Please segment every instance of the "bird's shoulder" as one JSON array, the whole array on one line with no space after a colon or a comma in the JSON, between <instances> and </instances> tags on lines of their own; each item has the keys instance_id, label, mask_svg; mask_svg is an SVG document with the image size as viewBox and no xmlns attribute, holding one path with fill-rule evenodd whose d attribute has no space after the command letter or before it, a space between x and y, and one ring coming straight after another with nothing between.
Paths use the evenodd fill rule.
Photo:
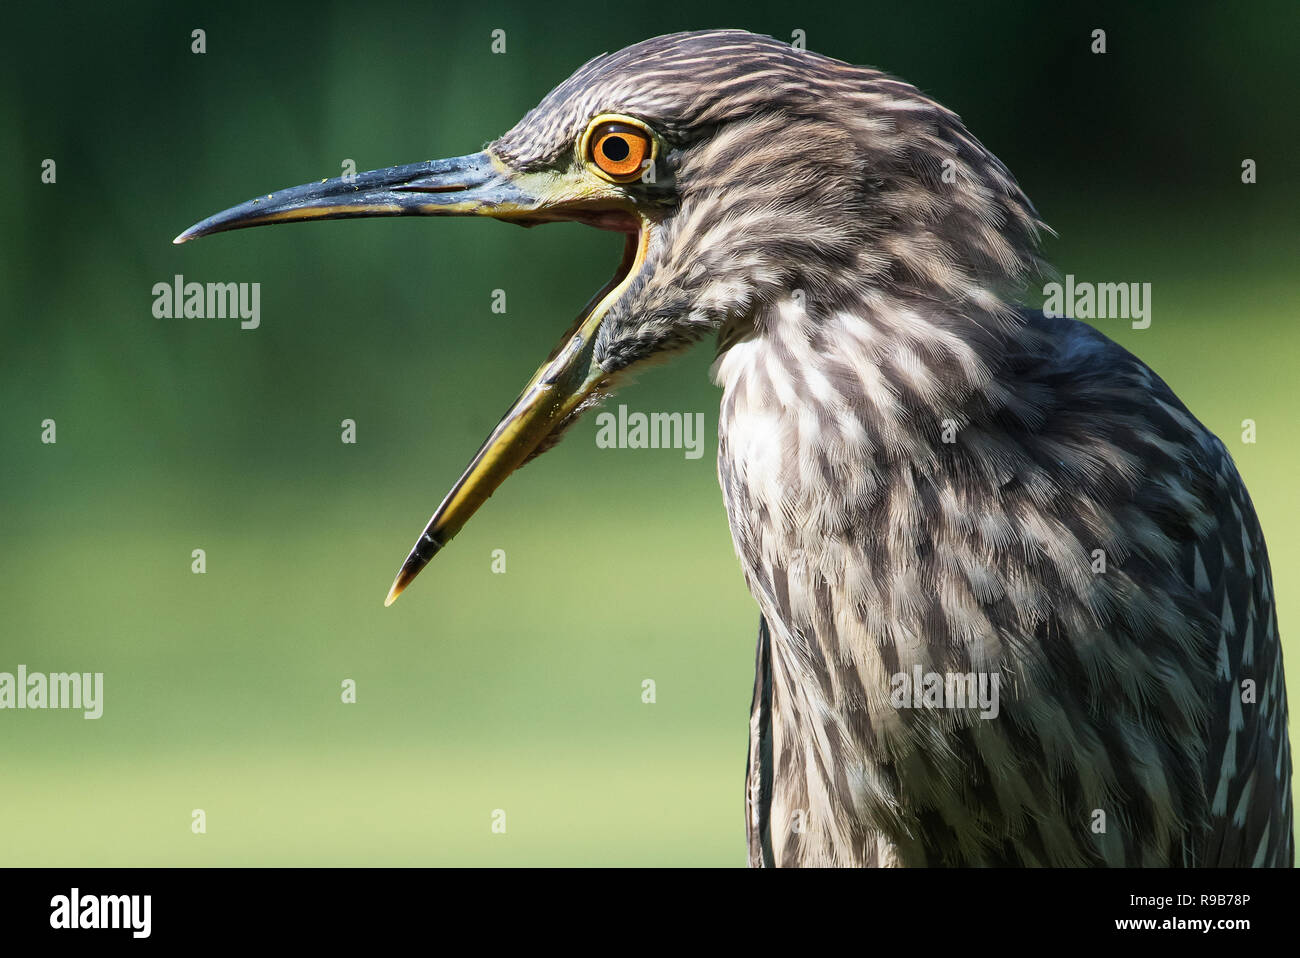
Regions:
<instances>
[{"instance_id":1,"label":"bird's shoulder","mask_svg":"<svg viewBox=\"0 0 1300 958\"><path fill-rule=\"evenodd\" d=\"M1153 369L1132 353L1084 322L1035 314L1027 316L1031 347L1013 359L1027 384L1047 387L1054 410L1088 408L1093 429L1120 457L1133 456L1137 467L1130 483L1110 485L1118 513L1150 524L1147 537L1134 533L1135 554L1120 558L1120 568L1142 569L1133 581L1182 618L1183 628L1204 638L1198 670L1213 678L1206 694L1207 732L1203 762L1208 829L1203 846L1192 853L1191 862L1221 865L1289 865L1292 858L1289 743L1287 736L1287 706L1270 563L1261 525L1247 488L1225 444L1197 418ZM1131 626L1111 632L1144 646L1145 631ZM1134 562L1154 542L1167 560ZM1041 426L1049 435L1060 426L1059 417L1047 416Z\"/></svg>"}]
</instances>

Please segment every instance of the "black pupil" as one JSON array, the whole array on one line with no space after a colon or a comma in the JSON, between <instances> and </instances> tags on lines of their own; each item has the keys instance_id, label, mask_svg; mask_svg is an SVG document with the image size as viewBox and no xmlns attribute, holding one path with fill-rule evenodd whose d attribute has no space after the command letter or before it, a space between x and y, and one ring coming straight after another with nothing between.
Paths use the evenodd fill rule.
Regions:
<instances>
[{"instance_id":1,"label":"black pupil","mask_svg":"<svg viewBox=\"0 0 1300 958\"><path fill-rule=\"evenodd\" d=\"M601 148L603 154L609 159L616 162L624 160L630 155L630 147L626 139L620 136L609 136L602 141Z\"/></svg>"}]
</instances>

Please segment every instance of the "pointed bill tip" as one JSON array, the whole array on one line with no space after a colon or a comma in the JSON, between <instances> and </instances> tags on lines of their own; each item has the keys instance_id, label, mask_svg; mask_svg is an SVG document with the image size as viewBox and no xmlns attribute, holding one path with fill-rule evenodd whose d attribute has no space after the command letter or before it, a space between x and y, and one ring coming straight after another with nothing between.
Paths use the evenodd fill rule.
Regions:
<instances>
[{"instance_id":1,"label":"pointed bill tip","mask_svg":"<svg viewBox=\"0 0 1300 958\"><path fill-rule=\"evenodd\" d=\"M405 586L400 581L400 574L398 580L394 581L384 602L384 607L389 607L394 603L404 590Z\"/></svg>"},{"instance_id":2,"label":"pointed bill tip","mask_svg":"<svg viewBox=\"0 0 1300 958\"><path fill-rule=\"evenodd\" d=\"M210 234L213 230L210 228L213 220L217 219L217 217L209 217L209 218L191 226L176 236L172 241L172 245L182 245L196 239Z\"/></svg>"},{"instance_id":3,"label":"pointed bill tip","mask_svg":"<svg viewBox=\"0 0 1300 958\"><path fill-rule=\"evenodd\" d=\"M413 548L396 576L385 600L385 607L391 606L416 577L429 561L441 548L441 542L425 531Z\"/></svg>"},{"instance_id":4,"label":"pointed bill tip","mask_svg":"<svg viewBox=\"0 0 1300 958\"><path fill-rule=\"evenodd\" d=\"M386 608L391 606L405 590L413 579L418 569L412 571L409 567L409 558L399 571L391 586L384 603Z\"/></svg>"},{"instance_id":5,"label":"pointed bill tip","mask_svg":"<svg viewBox=\"0 0 1300 958\"><path fill-rule=\"evenodd\" d=\"M182 245L200 237L207 235L210 231L206 226L216 217L209 217L208 219L195 224L191 226L176 236L172 241L172 245Z\"/></svg>"}]
</instances>

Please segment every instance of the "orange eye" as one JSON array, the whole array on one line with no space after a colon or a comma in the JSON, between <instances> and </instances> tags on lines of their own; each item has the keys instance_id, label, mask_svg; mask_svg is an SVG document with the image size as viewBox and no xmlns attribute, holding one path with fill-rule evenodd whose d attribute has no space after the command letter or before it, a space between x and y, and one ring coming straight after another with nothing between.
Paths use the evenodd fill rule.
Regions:
<instances>
[{"instance_id":1,"label":"orange eye","mask_svg":"<svg viewBox=\"0 0 1300 958\"><path fill-rule=\"evenodd\" d=\"M652 156L653 146L649 135L643 130L630 124L613 121L602 123L593 130L589 140L590 160L606 175L617 182L628 182L640 176L644 162Z\"/></svg>"}]
</instances>

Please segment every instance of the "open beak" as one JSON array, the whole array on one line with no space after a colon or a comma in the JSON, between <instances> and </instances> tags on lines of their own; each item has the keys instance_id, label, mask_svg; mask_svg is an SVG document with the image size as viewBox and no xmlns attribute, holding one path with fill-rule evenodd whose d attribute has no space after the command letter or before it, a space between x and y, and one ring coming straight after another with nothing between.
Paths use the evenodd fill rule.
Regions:
<instances>
[{"instance_id":1,"label":"open beak","mask_svg":"<svg viewBox=\"0 0 1300 958\"><path fill-rule=\"evenodd\" d=\"M532 456L549 447L584 405L598 396L608 377L593 357L596 333L608 310L640 268L645 256L645 232L633 213L575 208L568 212L519 186L515 177L488 152L463 157L399 166L303 185L249 201L208 218L189 228L173 241L178 244L213 233L268 224L317 219L409 215L482 215L529 224L559 219L576 219L629 233L618 274L593 299L486 440L432 516L395 578L384 605L391 605L425 565L453 537L511 473Z\"/></svg>"}]
</instances>

